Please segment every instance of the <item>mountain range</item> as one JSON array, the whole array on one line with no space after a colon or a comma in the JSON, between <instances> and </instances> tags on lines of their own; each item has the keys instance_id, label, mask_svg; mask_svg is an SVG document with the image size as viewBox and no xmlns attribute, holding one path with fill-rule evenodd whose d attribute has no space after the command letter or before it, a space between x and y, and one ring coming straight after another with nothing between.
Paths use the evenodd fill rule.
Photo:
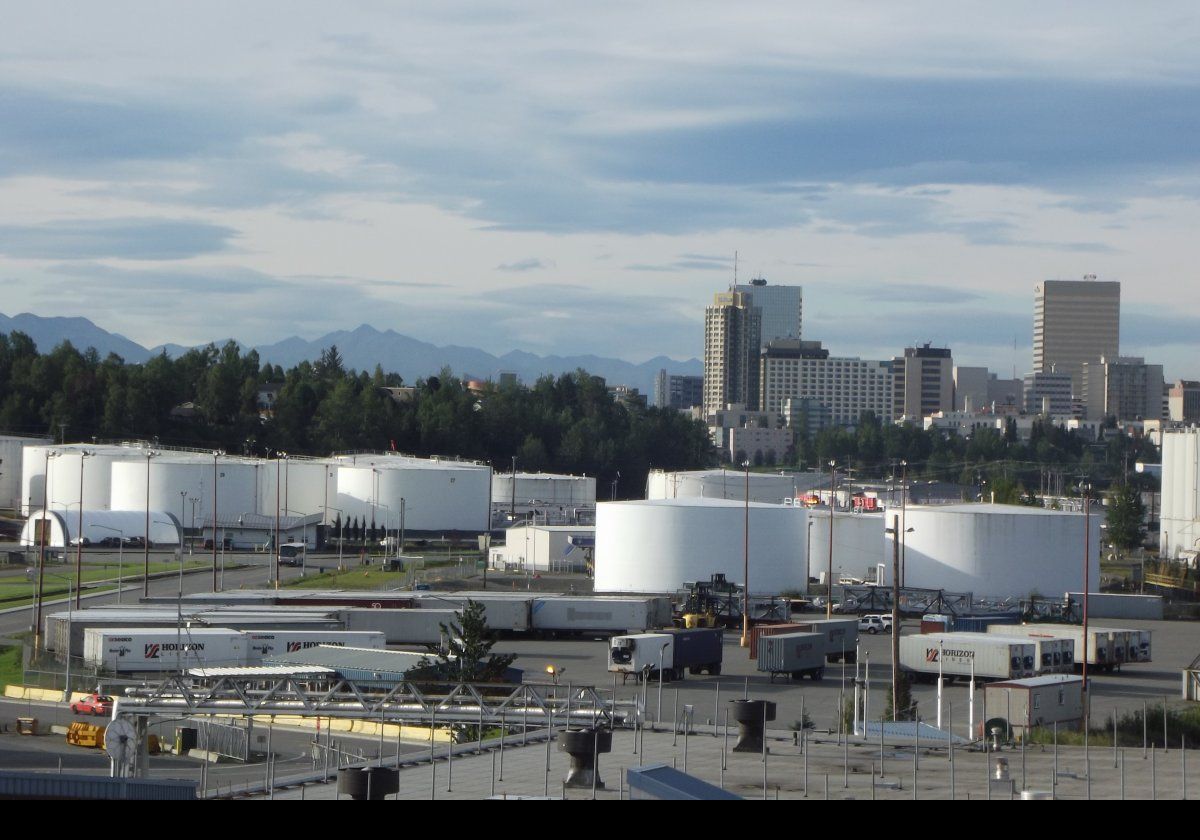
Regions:
<instances>
[{"instance_id":1,"label":"mountain range","mask_svg":"<svg viewBox=\"0 0 1200 840\"><path fill-rule=\"evenodd\" d=\"M272 344L253 345L262 360L288 368L306 360L315 361L324 350L335 344L347 367L371 372L378 363L385 371L399 373L408 384L449 367L457 376L495 379L501 371L516 373L524 383L533 383L539 376L573 371L580 368L605 379L611 385L622 384L635 387L652 398L655 376L661 368L678 375L702 375L703 365L695 358L680 362L660 355L637 365L624 360L593 355L567 356L543 356L516 350L497 356L477 348L453 345L439 346L406 336L389 329L381 331L365 323L353 330L338 330L311 341L294 336ZM0 334L22 331L33 339L43 353L68 340L79 349L95 348L102 357L113 352L129 362L140 363L163 352L174 358L192 348L172 343L148 349L117 333L110 333L83 317L43 317L24 313L11 317L0 314ZM238 341L244 352L252 346ZM227 340L212 342L222 347Z\"/></svg>"}]
</instances>

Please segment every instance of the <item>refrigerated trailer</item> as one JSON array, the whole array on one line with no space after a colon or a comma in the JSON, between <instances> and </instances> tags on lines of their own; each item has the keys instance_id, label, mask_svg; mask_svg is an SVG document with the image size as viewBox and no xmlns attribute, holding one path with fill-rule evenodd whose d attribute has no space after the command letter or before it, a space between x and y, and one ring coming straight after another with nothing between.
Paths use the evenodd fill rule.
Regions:
<instances>
[{"instance_id":1,"label":"refrigerated trailer","mask_svg":"<svg viewBox=\"0 0 1200 840\"><path fill-rule=\"evenodd\" d=\"M1006 638L1014 642L1024 643L1031 642L1035 645L1035 676L1068 673L1073 672L1075 663L1074 648L1074 641L1068 638L1027 636L1019 633L1003 634L998 630L987 632L956 632L951 635L958 637Z\"/></svg>"},{"instance_id":2,"label":"refrigerated trailer","mask_svg":"<svg viewBox=\"0 0 1200 840\"><path fill-rule=\"evenodd\" d=\"M530 625L533 631L550 635L576 635L590 633L624 633L649 631L658 627L656 605L648 598L563 597L535 598L531 605Z\"/></svg>"},{"instance_id":3,"label":"refrigerated trailer","mask_svg":"<svg viewBox=\"0 0 1200 840\"><path fill-rule=\"evenodd\" d=\"M723 638L721 629L674 629L656 633L632 634L614 637L610 640L609 671L654 680L661 673L664 680L683 679L687 670L693 674L706 673L720 676L723 656Z\"/></svg>"},{"instance_id":4,"label":"refrigerated trailer","mask_svg":"<svg viewBox=\"0 0 1200 840\"><path fill-rule=\"evenodd\" d=\"M455 611L447 609L375 609L354 608L341 611L342 619L347 630L354 631L377 631L383 634L387 644L426 645L441 645L446 635L441 626L449 628L458 621Z\"/></svg>"},{"instance_id":5,"label":"refrigerated trailer","mask_svg":"<svg viewBox=\"0 0 1200 840\"><path fill-rule=\"evenodd\" d=\"M1110 672L1129 662L1151 662L1151 631L1098 627L1088 625L1086 655L1089 668L1101 669ZM1082 664L1085 638L1082 626L1061 624L1026 624L1017 626L1001 628L989 628L989 633L996 634L1007 631L1006 635L1016 635L1034 638L1066 638L1074 641L1076 668Z\"/></svg>"},{"instance_id":6,"label":"refrigerated trailer","mask_svg":"<svg viewBox=\"0 0 1200 840\"><path fill-rule=\"evenodd\" d=\"M769 674L772 681L778 674L787 674L790 678L798 680L806 676L815 681L822 679L826 662L826 639L823 633L801 632L762 636L758 641L757 671Z\"/></svg>"},{"instance_id":7,"label":"refrigerated trailer","mask_svg":"<svg viewBox=\"0 0 1200 840\"><path fill-rule=\"evenodd\" d=\"M259 665L265 658L275 655L295 652L318 646L328 646L381 649L387 645L383 632L374 631L362 632L340 631L248 631L244 633L246 640L246 657L248 665Z\"/></svg>"},{"instance_id":8,"label":"refrigerated trailer","mask_svg":"<svg viewBox=\"0 0 1200 840\"><path fill-rule=\"evenodd\" d=\"M899 640L901 669L927 679L936 679L939 673L946 677L974 678L985 681L1018 679L1035 676L1037 647L1031 640L996 637L984 634L933 633L902 636Z\"/></svg>"}]
</instances>

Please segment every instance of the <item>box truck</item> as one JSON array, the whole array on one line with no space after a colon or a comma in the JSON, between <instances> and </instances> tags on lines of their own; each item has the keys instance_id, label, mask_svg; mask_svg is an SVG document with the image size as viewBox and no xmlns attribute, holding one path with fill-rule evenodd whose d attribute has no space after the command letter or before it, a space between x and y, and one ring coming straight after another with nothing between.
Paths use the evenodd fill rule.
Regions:
<instances>
[{"instance_id":1,"label":"box truck","mask_svg":"<svg viewBox=\"0 0 1200 840\"><path fill-rule=\"evenodd\" d=\"M973 673L976 679L988 681L1017 679L1034 676L1036 665L1036 646L1032 640L998 637L985 634L932 633L901 636L900 641L900 668L926 681L935 680L939 673L948 678L969 678Z\"/></svg>"},{"instance_id":2,"label":"box truck","mask_svg":"<svg viewBox=\"0 0 1200 840\"><path fill-rule=\"evenodd\" d=\"M821 680L826 666L826 639L822 633L802 632L765 635L758 640L757 671L769 673L772 682L777 674L785 674L797 680L807 676L814 680Z\"/></svg>"},{"instance_id":3,"label":"box truck","mask_svg":"<svg viewBox=\"0 0 1200 840\"><path fill-rule=\"evenodd\" d=\"M626 675L635 675L639 680L644 677L652 679L658 677L661 668L662 678L667 681L684 678L686 672L720 675L723 656L722 630L718 629L677 629L654 633L631 634L613 637L610 641L609 671Z\"/></svg>"}]
</instances>

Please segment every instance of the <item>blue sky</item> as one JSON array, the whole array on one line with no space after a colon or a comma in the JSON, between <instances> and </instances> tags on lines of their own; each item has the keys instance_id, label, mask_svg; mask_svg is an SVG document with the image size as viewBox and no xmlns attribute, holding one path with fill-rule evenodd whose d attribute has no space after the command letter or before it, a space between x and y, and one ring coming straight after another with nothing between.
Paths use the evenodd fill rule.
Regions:
<instances>
[{"instance_id":1,"label":"blue sky","mask_svg":"<svg viewBox=\"0 0 1200 840\"><path fill-rule=\"evenodd\" d=\"M736 250L740 275L805 286L806 334L840 354L888 358L916 340L949 344L959 362L1019 375L1029 368L1034 284L1092 274L1123 282L1122 352L1164 363L1168 376L1200 378L1193 335L1200 308L1191 248L1200 213L1200 21L1192 4L882 3L492 3L474 5L345 3L3 4L0 36L0 312L87 316L144 344L200 342L231 335L253 344L370 324L432 341L548 353L594 353L631 359L700 355L703 306L731 280Z\"/></svg>"}]
</instances>

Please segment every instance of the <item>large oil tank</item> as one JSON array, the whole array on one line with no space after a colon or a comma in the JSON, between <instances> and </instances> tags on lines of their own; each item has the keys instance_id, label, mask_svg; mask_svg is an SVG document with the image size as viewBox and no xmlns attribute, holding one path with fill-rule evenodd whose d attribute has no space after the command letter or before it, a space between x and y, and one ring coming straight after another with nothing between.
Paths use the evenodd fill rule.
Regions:
<instances>
[{"instance_id":1,"label":"large oil tank","mask_svg":"<svg viewBox=\"0 0 1200 840\"><path fill-rule=\"evenodd\" d=\"M64 446L49 447L51 455L46 480L48 507L53 510L78 509L82 482L83 507L88 510L112 510L111 494L112 466L118 463L134 463L145 460L145 450L134 446L68 444ZM40 461L45 465L45 450ZM34 499L35 505L40 506L40 499ZM144 506L144 495L140 506ZM31 453L36 461L37 454Z\"/></svg>"},{"instance_id":2,"label":"large oil tank","mask_svg":"<svg viewBox=\"0 0 1200 840\"><path fill-rule=\"evenodd\" d=\"M648 473L646 499L658 499L711 498L715 499L744 500L746 496L747 475L742 470L708 470L668 472L657 470ZM795 481L791 474L751 472L748 477L750 500L756 502L780 504L795 496Z\"/></svg>"},{"instance_id":3,"label":"large oil tank","mask_svg":"<svg viewBox=\"0 0 1200 840\"><path fill-rule=\"evenodd\" d=\"M269 460L262 462L258 475L260 514L274 515L277 500L276 493L277 482L279 490L278 503L282 514L294 516L304 516L324 512L326 507L341 507L336 503L337 483L337 462L321 459L289 457L276 460ZM326 521L332 521L333 516L329 516Z\"/></svg>"},{"instance_id":4,"label":"large oil tank","mask_svg":"<svg viewBox=\"0 0 1200 840\"><path fill-rule=\"evenodd\" d=\"M462 531L479 533L489 529L491 470L488 465L438 459L422 459L405 456L357 456L352 459L339 459L336 507L343 510L347 518L373 519L380 528L396 529L400 523L400 514L403 500L405 529L410 532Z\"/></svg>"},{"instance_id":5,"label":"large oil tank","mask_svg":"<svg viewBox=\"0 0 1200 840\"><path fill-rule=\"evenodd\" d=\"M53 442L48 438L0 435L0 508L11 508L19 514L28 516L33 489L31 485L35 475L42 476L44 469L44 451L41 447ZM37 497L33 504L36 508L41 506L41 484L39 481L36 488ZM37 463L26 464L26 449L36 452L32 458Z\"/></svg>"},{"instance_id":6,"label":"large oil tank","mask_svg":"<svg viewBox=\"0 0 1200 840\"><path fill-rule=\"evenodd\" d=\"M158 455L149 460L149 504L152 509L172 511L187 527L199 526L212 518L214 474L214 460L212 455ZM261 469L257 462L247 459L221 457L216 460L217 505L219 516L233 517L257 511L257 490L256 471ZM137 461L114 464L112 468L112 504L114 509L129 510L145 509L147 502L147 459L143 457Z\"/></svg>"},{"instance_id":7,"label":"large oil tank","mask_svg":"<svg viewBox=\"0 0 1200 840\"><path fill-rule=\"evenodd\" d=\"M729 580L742 582L746 509L745 502L703 498L598 503L597 508L595 563L595 591L605 592L672 593L686 582L708 580L713 573L724 573ZM803 508L750 502L749 507L749 589L758 595L805 591L808 574L805 539L808 514Z\"/></svg>"},{"instance_id":8,"label":"large oil tank","mask_svg":"<svg viewBox=\"0 0 1200 840\"><path fill-rule=\"evenodd\" d=\"M519 473L514 477L512 473L494 473L492 477L492 497L495 504L506 504L514 500L517 505L537 504L570 507L595 505L596 499L596 481L595 477L540 473Z\"/></svg>"},{"instance_id":9,"label":"large oil tank","mask_svg":"<svg viewBox=\"0 0 1200 840\"><path fill-rule=\"evenodd\" d=\"M1084 573L1085 515L1078 513L1009 505L969 504L933 506L909 506L906 513L904 584L911 586L972 593L977 597L1022 598L1034 593L1050 597L1061 597L1066 591L1080 591ZM1090 581L1093 589L1099 586L1099 551L1102 516L1098 508L1090 515ZM892 563L892 537L886 534L880 562Z\"/></svg>"}]
</instances>

